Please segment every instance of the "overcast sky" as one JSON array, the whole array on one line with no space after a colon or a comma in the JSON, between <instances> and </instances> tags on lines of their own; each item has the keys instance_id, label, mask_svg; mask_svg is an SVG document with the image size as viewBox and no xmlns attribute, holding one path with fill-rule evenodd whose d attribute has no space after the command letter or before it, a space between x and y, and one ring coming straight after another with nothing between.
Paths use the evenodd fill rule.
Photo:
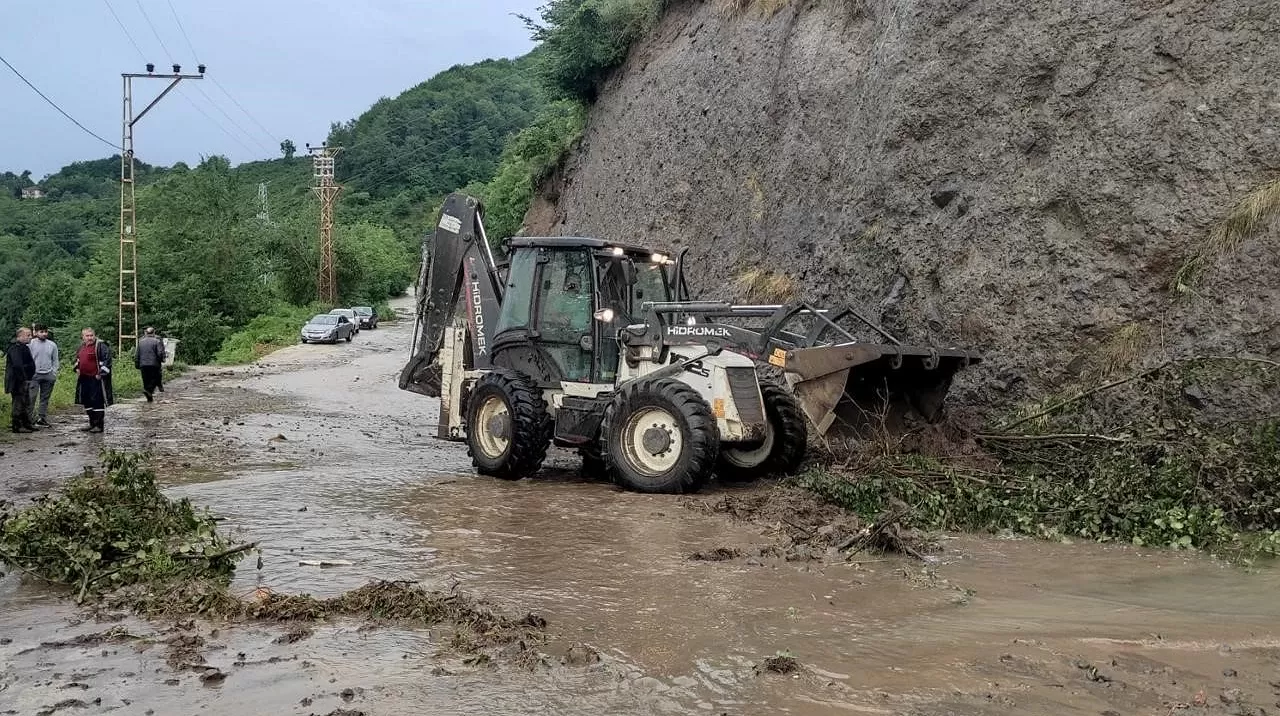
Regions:
<instances>
[{"instance_id":1,"label":"overcast sky","mask_svg":"<svg viewBox=\"0 0 1280 716\"><path fill-rule=\"evenodd\" d=\"M183 82L134 128L137 158L152 164L197 163L202 155L225 154L233 163L279 156L279 141L289 137L301 151L305 142L323 142L331 122L352 119L381 97L392 97L455 64L522 55L533 47L526 29L514 13L535 15L541 0L113 0L0 0L0 55L77 121L116 145L121 137L121 72L142 72L145 61L153 61L160 72L177 61L185 72L195 70L197 60L207 65L206 80ZM37 180L72 161L109 156L116 151L76 128L0 63L0 171L30 169ZM134 81L136 111L165 86L160 79ZM111 16L114 9L142 53Z\"/></svg>"}]
</instances>

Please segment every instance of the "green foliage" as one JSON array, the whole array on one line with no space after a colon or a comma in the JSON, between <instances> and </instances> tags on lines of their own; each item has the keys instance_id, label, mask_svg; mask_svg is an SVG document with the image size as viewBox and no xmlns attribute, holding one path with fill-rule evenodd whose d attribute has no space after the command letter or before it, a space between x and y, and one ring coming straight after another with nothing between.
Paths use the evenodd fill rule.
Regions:
<instances>
[{"instance_id":1,"label":"green foliage","mask_svg":"<svg viewBox=\"0 0 1280 716\"><path fill-rule=\"evenodd\" d=\"M533 33L533 38L541 44L537 51L538 71L555 96L587 102L594 102L600 88L611 72L624 61L632 44L655 26L667 0L550 0L540 11L541 23L526 17L522 18Z\"/></svg>"},{"instance_id":2,"label":"green foliage","mask_svg":"<svg viewBox=\"0 0 1280 716\"><path fill-rule=\"evenodd\" d=\"M44 579L78 588L81 597L133 584L197 578L229 579L240 553L228 554L228 544L218 533L212 516L195 510L188 500L172 500L163 495L152 472L143 465L141 455L105 451L102 457L102 474L90 471L65 483L59 493L47 496L22 509L0 504L0 560Z\"/></svg>"},{"instance_id":3,"label":"green foliage","mask_svg":"<svg viewBox=\"0 0 1280 716\"><path fill-rule=\"evenodd\" d=\"M1221 361L1189 361L1175 364L1127 385L1128 393L1092 395L1033 423L1034 432L1016 435L990 434L982 439L999 467L982 469L967 464L886 452L861 454L847 471L817 470L803 475L801 483L827 500L872 517L897 498L912 507L905 521L914 527L991 530L1007 529L1042 537L1072 537L1174 548L1195 548L1246 556L1280 553L1280 420L1269 414L1257 419L1228 420L1202 416L1181 397L1190 386L1206 386L1209 375L1230 386L1248 385L1275 395L1275 370L1228 366Z\"/></svg>"},{"instance_id":4,"label":"green foliage","mask_svg":"<svg viewBox=\"0 0 1280 716\"><path fill-rule=\"evenodd\" d=\"M212 362L216 364L239 364L251 362L275 350L298 343L301 326L313 315L327 312L328 308L317 303L309 306L298 306L281 302L275 305L271 311L255 317L243 328L228 337L214 356Z\"/></svg>"},{"instance_id":5,"label":"green foliage","mask_svg":"<svg viewBox=\"0 0 1280 716\"><path fill-rule=\"evenodd\" d=\"M551 175L562 163L583 132L587 112L586 107L577 101L562 100L548 105L539 115L535 122L517 135L504 152L496 174L487 185L469 187L468 192L479 195L484 202L486 229L491 241L497 241L514 235L519 231L539 184Z\"/></svg>"},{"instance_id":6,"label":"green foliage","mask_svg":"<svg viewBox=\"0 0 1280 716\"><path fill-rule=\"evenodd\" d=\"M529 123L544 101L527 57L516 60L487 60L476 64L452 67L393 99L382 99L357 119L332 127L328 143L345 147L338 165L339 180L375 199L385 199L407 191L422 201L476 181L486 181L493 173L505 142Z\"/></svg>"},{"instance_id":7,"label":"green foliage","mask_svg":"<svg viewBox=\"0 0 1280 716\"><path fill-rule=\"evenodd\" d=\"M296 153L296 145L289 139L285 139L280 144L280 148L284 159L289 160L293 159L293 158Z\"/></svg>"}]
</instances>

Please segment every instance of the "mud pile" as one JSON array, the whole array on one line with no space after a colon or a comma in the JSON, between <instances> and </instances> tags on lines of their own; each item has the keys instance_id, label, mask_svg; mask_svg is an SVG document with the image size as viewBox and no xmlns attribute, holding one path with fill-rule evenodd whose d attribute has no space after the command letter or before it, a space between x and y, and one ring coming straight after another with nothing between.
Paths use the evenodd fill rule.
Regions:
<instances>
[{"instance_id":1,"label":"mud pile","mask_svg":"<svg viewBox=\"0 0 1280 716\"><path fill-rule=\"evenodd\" d=\"M867 308L893 330L915 341L980 348L990 362L964 379L956 399L987 407L1051 391L1092 373L1122 372L1143 360L1171 356L1248 353L1273 357L1280 349L1280 230L1264 226L1241 242L1213 240L1234 207L1280 174L1275 77L1280 76L1280 0L1083 0L1074 4L1009 0L831 0L735 3L683 0L671 3L658 27L636 47L599 97L580 149L546 188L527 219L526 233L587 235L693 249L690 275L704 297L744 296L750 288L737 280L763 268L786 274L777 293L829 304L847 302ZM1178 271L1199 252L1208 252L1207 270L1175 290Z\"/></svg>"}]
</instances>

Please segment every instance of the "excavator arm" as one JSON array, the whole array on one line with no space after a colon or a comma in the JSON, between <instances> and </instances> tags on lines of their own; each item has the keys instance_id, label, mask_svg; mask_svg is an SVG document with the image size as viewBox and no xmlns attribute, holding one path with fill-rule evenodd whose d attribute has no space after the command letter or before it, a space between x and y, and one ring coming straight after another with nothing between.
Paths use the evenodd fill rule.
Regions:
<instances>
[{"instance_id":1,"label":"excavator arm","mask_svg":"<svg viewBox=\"0 0 1280 716\"><path fill-rule=\"evenodd\" d=\"M483 226L482 207L478 200L460 193L452 193L444 200L435 234L424 240L423 253L425 280L420 279L416 299L416 318L412 355L400 375L399 388L434 397L441 396L441 369L439 359L446 342L457 334L449 328L457 322L465 322L466 346L456 346L465 358L461 367L465 370L490 368L490 348L502 301L503 287Z\"/></svg>"}]
</instances>

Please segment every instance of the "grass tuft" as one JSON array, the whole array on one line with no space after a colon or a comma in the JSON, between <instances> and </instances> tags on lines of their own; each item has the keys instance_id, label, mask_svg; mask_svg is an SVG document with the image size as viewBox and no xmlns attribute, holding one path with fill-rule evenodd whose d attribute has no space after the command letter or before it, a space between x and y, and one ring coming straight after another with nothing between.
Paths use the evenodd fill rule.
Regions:
<instances>
[{"instance_id":1,"label":"grass tuft","mask_svg":"<svg viewBox=\"0 0 1280 716\"><path fill-rule=\"evenodd\" d=\"M1180 293L1190 293L1213 262L1235 251L1242 242L1256 235L1266 228L1280 211L1280 178L1261 185L1239 202L1221 222L1211 230L1207 238L1180 267L1174 278L1173 288Z\"/></svg>"},{"instance_id":2,"label":"grass tuft","mask_svg":"<svg viewBox=\"0 0 1280 716\"><path fill-rule=\"evenodd\" d=\"M759 268L751 268L741 273L736 280L737 287L747 301L758 303L785 303L794 299L797 294L796 284L788 275L781 273Z\"/></svg>"}]
</instances>

